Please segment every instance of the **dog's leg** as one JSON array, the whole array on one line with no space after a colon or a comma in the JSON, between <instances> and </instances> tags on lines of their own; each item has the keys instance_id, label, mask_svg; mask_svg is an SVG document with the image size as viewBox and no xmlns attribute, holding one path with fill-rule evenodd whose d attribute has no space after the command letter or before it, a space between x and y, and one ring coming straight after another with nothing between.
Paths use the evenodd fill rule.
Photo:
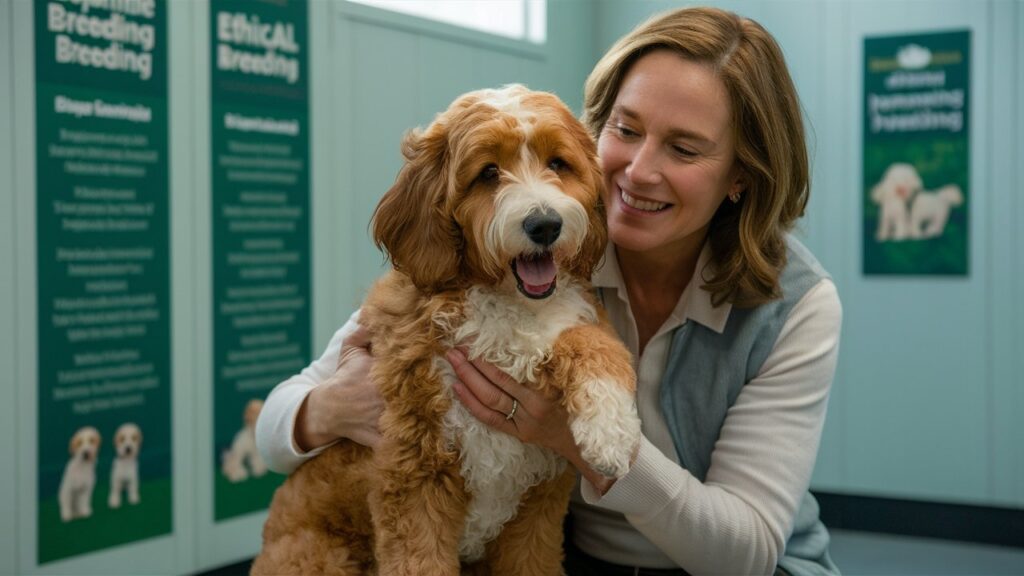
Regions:
<instances>
[{"instance_id":1,"label":"dog's leg","mask_svg":"<svg viewBox=\"0 0 1024 576\"><path fill-rule=\"evenodd\" d=\"M265 545L254 561L250 569L251 576L304 576L311 575L334 576L364 576L371 573L370 567L354 558L343 537L325 531L313 529L303 529L292 533L284 534L278 539ZM313 553L295 553L296 550L307 550Z\"/></svg>"},{"instance_id":2,"label":"dog's leg","mask_svg":"<svg viewBox=\"0 0 1024 576\"><path fill-rule=\"evenodd\" d=\"M370 574L373 560L372 523L366 499L371 481L370 449L350 442L339 442L294 471L274 494L263 530L263 544L261 553L252 569L253 574L281 575L286 574L316 574L329 573L366 576Z\"/></svg>"},{"instance_id":3,"label":"dog's leg","mask_svg":"<svg viewBox=\"0 0 1024 576\"><path fill-rule=\"evenodd\" d=\"M564 574L562 567L563 557L563 522L568 506L569 496L575 481L575 470L569 467L556 478L533 487L528 492L521 503L516 517L506 524L498 538L488 545L488 557L492 576L554 576Z\"/></svg>"},{"instance_id":4,"label":"dog's leg","mask_svg":"<svg viewBox=\"0 0 1024 576\"><path fill-rule=\"evenodd\" d=\"M253 477L261 477L265 475L268 469L259 452L259 451L254 448L250 454L250 458L249 462Z\"/></svg>"},{"instance_id":5,"label":"dog's leg","mask_svg":"<svg viewBox=\"0 0 1024 576\"><path fill-rule=\"evenodd\" d=\"M635 401L635 376L628 351L606 326L586 325L563 331L555 345L550 376L565 384L564 404L570 417L570 427L583 459L596 470L609 477L620 477L628 471L633 452L640 443L640 424Z\"/></svg>"},{"instance_id":6,"label":"dog's leg","mask_svg":"<svg viewBox=\"0 0 1024 576\"><path fill-rule=\"evenodd\" d=\"M75 514L75 518L89 518L92 514L92 496L94 487L94 483L90 482L77 493L75 500L76 507Z\"/></svg>"},{"instance_id":7,"label":"dog's leg","mask_svg":"<svg viewBox=\"0 0 1024 576\"><path fill-rule=\"evenodd\" d=\"M123 486L124 479L118 473L117 465L115 464L112 470L110 486L110 490L108 498L108 507L114 509L121 507L121 493Z\"/></svg>"},{"instance_id":8,"label":"dog's leg","mask_svg":"<svg viewBox=\"0 0 1024 576\"><path fill-rule=\"evenodd\" d=\"M139 489L138 463L133 461L130 475L127 481L128 497L129 504L137 504L140 502Z\"/></svg>"},{"instance_id":9,"label":"dog's leg","mask_svg":"<svg viewBox=\"0 0 1024 576\"><path fill-rule=\"evenodd\" d=\"M72 490L67 486L66 482L62 482L58 496L60 507L61 520L64 522L70 522L74 517L74 500Z\"/></svg>"},{"instance_id":10,"label":"dog's leg","mask_svg":"<svg viewBox=\"0 0 1024 576\"><path fill-rule=\"evenodd\" d=\"M467 505L467 497L463 480L458 472L457 453L443 449L443 442L434 442L415 432L412 437L424 440L400 448L386 440L378 450L386 463L380 466L381 483L371 491L370 506L376 535L376 553L380 574L391 576L458 576L460 569L458 551ZM433 452L429 457L420 450Z\"/></svg>"}]
</instances>

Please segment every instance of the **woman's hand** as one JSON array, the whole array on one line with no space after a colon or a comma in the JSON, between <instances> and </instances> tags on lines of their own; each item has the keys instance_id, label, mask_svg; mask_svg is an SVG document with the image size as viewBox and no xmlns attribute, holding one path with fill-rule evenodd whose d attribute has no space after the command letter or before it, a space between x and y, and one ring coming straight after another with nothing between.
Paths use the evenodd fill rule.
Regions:
<instances>
[{"instance_id":1,"label":"woman's hand","mask_svg":"<svg viewBox=\"0 0 1024 576\"><path fill-rule=\"evenodd\" d=\"M572 463L589 482L603 495L614 482L613 478L606 477L591 468L583 459L570 430L567 411L557 401L523 385L489 363L478 358L470 361L464 349L456 348L447 352L447 358L459 379L452 385L457 397L475 417L488 426L513 436L524 442L535 444L549 448Z\"/></svg>"},{"instance_id":2,"label":"woman's hand","mask_svg":"<svg viewBox=\"0 0 1024 576\"><path fill-rule=\"evenodd\" d=\"M299 410L295 426L295 442L301 450L307 451L326 445L340 438L346 438L375 449L381 439L378 422L383 409L383 403L378 390L368 376L373 363L368 332L361 324L354 332L343 340L336 372L328 379L314 388L307 396Z\"/></svg>"}]
</instances>

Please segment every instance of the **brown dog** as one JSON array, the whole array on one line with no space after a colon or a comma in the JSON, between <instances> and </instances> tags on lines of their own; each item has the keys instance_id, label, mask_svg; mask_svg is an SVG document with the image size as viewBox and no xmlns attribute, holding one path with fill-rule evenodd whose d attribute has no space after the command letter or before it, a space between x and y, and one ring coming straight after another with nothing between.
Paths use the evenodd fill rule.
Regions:
<instances>
[{"instance_id":1,"label":"brown dog","mask_svg":"<svg viewBox=\"0 0 1024 576\"><path fill-rule=\"evenodd\" d=\"M605 222L599 203L602 181L593 141L567 108L555 96L511 85L502 89L478 91L460 97L424 131L409 133L402 146L406 164L376 210L373 227L375 239L389 254L395 269L375 284L362 308L360 321L370 331L375 364L371 374L387 404L380 423L383 442L375 452L344 440L297 469L276 493L264 531L263 550L254 563L253 574L378 574L413 576L471 573L517 576L562 574L562 521L574 479L573 469L551 450L524 442L479 423L454 397L450 386L455 376L444 355L454 345L467 345L471 357L483 357L517 380L559 400L569 412L571 429L585 459L596 469L615 478L625 473L641 431L633 400L635 383L629 355L605 322L588 281L606 246Z\"/></svg>"}]
</instances>

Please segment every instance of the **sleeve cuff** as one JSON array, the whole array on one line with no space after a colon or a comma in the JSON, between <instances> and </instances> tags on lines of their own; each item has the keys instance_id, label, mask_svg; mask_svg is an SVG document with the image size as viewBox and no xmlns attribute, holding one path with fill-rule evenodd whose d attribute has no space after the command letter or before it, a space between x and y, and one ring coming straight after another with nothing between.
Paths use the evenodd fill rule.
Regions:
<instances>
[{"instance_id":1,"label":"sleeve cuff","mask_svg":"<svg viewBox=\"0 0 1024 576\"><path fill-rule=\"evenodd\" d=\"M641 521L660 513L670 501L679 497L685 486L679 474L680 467L659 451L646 437L642 437L638 453L632 467L626 475L616 481L602 497L591 483L585 480L581 482L581 494L588 504L618 512Z\"/></svg>"}]
</instances>

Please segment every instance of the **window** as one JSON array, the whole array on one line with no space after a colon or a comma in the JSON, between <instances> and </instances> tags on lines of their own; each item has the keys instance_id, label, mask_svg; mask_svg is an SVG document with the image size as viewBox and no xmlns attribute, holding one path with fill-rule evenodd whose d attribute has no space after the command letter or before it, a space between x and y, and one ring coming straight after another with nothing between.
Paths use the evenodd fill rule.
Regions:
<instances>
[{"instance_id":1,"label":"window","mask_svg":"<svg viewBox=\"0 0 1024 576\"><path fill-rule=\"evenodd\" d=\"M543 44L546 39L546 0L349 0L357 3L455 25L505 37L528 41L535 44Z\"/></svg>"}]
</instances>

